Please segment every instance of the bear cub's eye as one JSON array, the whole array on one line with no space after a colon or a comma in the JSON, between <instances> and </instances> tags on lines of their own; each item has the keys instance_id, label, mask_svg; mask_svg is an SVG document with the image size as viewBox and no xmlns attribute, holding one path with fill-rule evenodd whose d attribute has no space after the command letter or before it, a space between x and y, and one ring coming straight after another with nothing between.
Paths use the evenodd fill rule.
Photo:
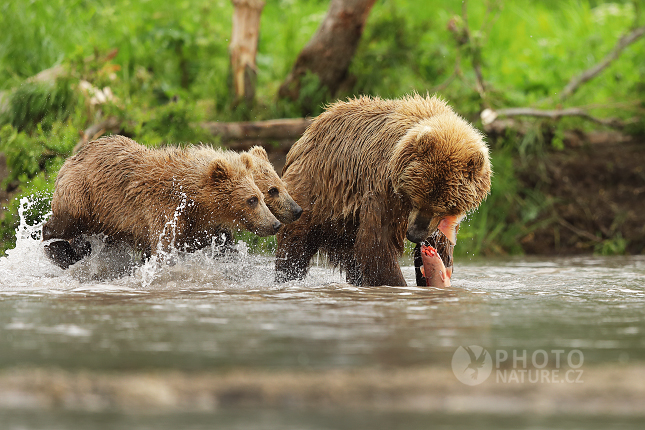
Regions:
<instances>
[{"instance_id":1,"label":"bear cub's eye","mask_svg":"<svg viewBox=\"0 0 645 430\"><path fill-rule=\"evenodd\" d=\"M248 206L252 208L256 207L258 203L258 198L254 196L254 197L249 198L247 201Z\"/></svg>"},{"instance_id":2,"label":"bear cub's eye","mask_svg":"<svg viewBox=\"0 0 645 430\"><path fill-rule=\"evenodd\" d=\"M277 197L279 194L279 190L275 187L273 187L268 190L268 192L269 196L273 197Z\"/></svg>"}]
</instances>

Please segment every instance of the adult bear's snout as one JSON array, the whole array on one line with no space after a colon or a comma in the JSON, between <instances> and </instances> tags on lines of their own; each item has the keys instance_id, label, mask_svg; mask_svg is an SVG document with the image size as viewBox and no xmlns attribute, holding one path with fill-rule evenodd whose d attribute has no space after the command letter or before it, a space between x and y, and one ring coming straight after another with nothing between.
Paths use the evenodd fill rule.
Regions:
<instances>
[{"instance_id":1,"label":"adult bear's snout","mask_svg":"<svg viewBox=\"0 0 645 430\"><path fill-rule=\"evenodd\" d=\"M419 210L413 210L410 214L408 220L408 226L406 234L407 239L415 243L422 243L429 235L429 234L435 230L439 224L440 218L429 216L420 212Z\"/></svg>"}]
</instances>

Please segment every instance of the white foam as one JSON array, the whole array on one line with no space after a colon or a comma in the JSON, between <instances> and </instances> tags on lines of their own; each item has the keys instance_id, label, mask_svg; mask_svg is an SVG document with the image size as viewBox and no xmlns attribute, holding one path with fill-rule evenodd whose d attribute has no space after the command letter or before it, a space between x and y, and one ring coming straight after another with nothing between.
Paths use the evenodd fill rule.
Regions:
<instances>
[{"instance_id":1,"label":"white foam","mask_svg":"<svg viewBox=\"0 0 645 430\"><path fill-rule=\"evenodd\" d=\"M41 234L42 226L51 213L46 214L41 222L31 225L27 224L26 213L31 207L39 201L35 198L24 197L20 200L19 209L20 222L16 232L16 247L6 251L6 257L0 258L0 286L5 287L29 288L35 286L42 289L41 283L45 280L62 275L63 271L51 263L46 256L41 241Z\"/></svg>"},{"instance_id":2,"label":"white foam","mask_svg":"<svg viewBox=\"0 0 645 430\"><path fill-rule=\"evenodd\" d=\"M42 238L42 226L52 213L46 214L40 222L31 225L27 224L26 215L31 207L38 202L38 198L21 198L19 210L20 222L16 232L16 246L6 252L6 257L0 257L0 294L9 294L13 292L82 293L106 293L135 294L158 290L207 290L288 288L294 285L312 286L343 282L342 274L322 266L314 266L305 280L280 284L274 283L274 258L269 256L249 254L247 244L239 241L235 246L235 252L218 257L221 253L216 244L193 253L184 253L173 248L168 254L159 248L155 256L142 263L141 254L122 244L112 244L100 235L86 237L92 247L92 254L65 270L52 263L45 254ZM174 233L178 215L187 205L184 199L178 207L174 217L164 227Z\"/></svg>"}]
</instances>

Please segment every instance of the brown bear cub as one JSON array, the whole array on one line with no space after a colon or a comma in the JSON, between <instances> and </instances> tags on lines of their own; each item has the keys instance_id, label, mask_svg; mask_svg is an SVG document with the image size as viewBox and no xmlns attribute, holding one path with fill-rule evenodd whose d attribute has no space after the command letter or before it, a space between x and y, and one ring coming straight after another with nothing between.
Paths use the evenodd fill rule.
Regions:
<instances>
[{"instance_id":1,"label":"brown bear cub","mask_svg":"<svg viewBox=\"0 0 645 430\"><path fill-rule=\"evenodd\" d=\"M52 203L52 215L43 227L43 240L59 239L46 245L47 253L58 266L65 268L81 259L84 253L81 236L102 233L112 240L125 242L146 253L168 252L172 247L192 252L208 244L214 234L228 228L243 228L262 236L274 235L281 225L265 204L263 195L255 183L249 169L252 161L248 155L202 147L185 149L173 148L149 149L124 136L111 136L89 142L65 162L57 177Z\"/></svg>"},{"instance_id":2,"label":"brown bear cub","mask_svg":"<svg viewBox=\"0 0 645 430\"><path fill-rule=\"evenodd\" d=\"M444 220L459 220L467 213L477 208L489 193L491 173L488 149L480 133L439 98L415 95L396 100L362 97L333 104L311 124L289 151L282 177L293 197L304 210L299 220L283 228L277 235L276 266L276 281L283 281L303 278L307 273L311 257L321 250L326 252L331 262L345 272L348 282L358 285L407 285L397 262L403 251L405 237L416 243L423 242ZM450 221L454 233L449 235L454 243L458 224Z\"/></svg>"},{"instance_id":3,"label":"brown bear cub","mask_svg":"<svg viewBox=\"0 0 645 430\"><path fill-rule=\"evenodd\" d=\"M254 181L264 195L264 199L267 206L280 222L287 224L296 221L302 213L302 208L296 203L287 190L286 186L275 171L274 167L270 162L266 150L260 146L253 146L247 153L252 156L250 170L253 176Z\"/></svg>"}]
</instances>

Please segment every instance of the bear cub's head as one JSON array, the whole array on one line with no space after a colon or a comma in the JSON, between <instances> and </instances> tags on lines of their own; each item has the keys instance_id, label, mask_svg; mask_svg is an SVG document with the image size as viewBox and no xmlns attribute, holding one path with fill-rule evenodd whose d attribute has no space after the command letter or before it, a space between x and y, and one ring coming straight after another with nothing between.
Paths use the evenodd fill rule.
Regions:
<instances>
[{"instance_id":1,"label":"bear cub's head","mask_svg":"<svg viewBox=\"0 0 645 430\"><path fill-rule=\"evenodd\" d=\"M390 161L394 189L408 201L411 206L406 235L409 241L419 243L426 239L440 224L446 218L460 220L469 212L477 208L489 193L492 174L488 150L481 134L469 123L452 111L448 111L423 120L407 132L396 145ZM455 238L458 223L453 227Z\"/></svg>"},{"instance_id":2,"label":"bear cub's head","mask_svg":"<svg viewBox=\"0 0 645 430\"><path fill-rule=\"evenodd\" d=\"M205 180L202 186L203 196L216 206L211 208L225 224L235 227L248 230L260 236L275 235L282 225L271 212L265 203L263 194L255 183L253 177L242 160L240 155L229 151L224 157L216 157L210 162Z\"/></svg>"},{"instance_id":3,"label":"bear cub's head","mask_svg":"<svg viewBox=\"0 0 645 430\"><path fill-rule=\"evenodd\" d=\"M247 167L252 173L254 181L263 194L265 203L278 220L286 224L296 221L302 213L302 209L293 199L288 192L286 186L277 174L269 160L266 150L260 146L254 146L247 152L242 154L242 158Z\"/></svg>"}]
</instances>

